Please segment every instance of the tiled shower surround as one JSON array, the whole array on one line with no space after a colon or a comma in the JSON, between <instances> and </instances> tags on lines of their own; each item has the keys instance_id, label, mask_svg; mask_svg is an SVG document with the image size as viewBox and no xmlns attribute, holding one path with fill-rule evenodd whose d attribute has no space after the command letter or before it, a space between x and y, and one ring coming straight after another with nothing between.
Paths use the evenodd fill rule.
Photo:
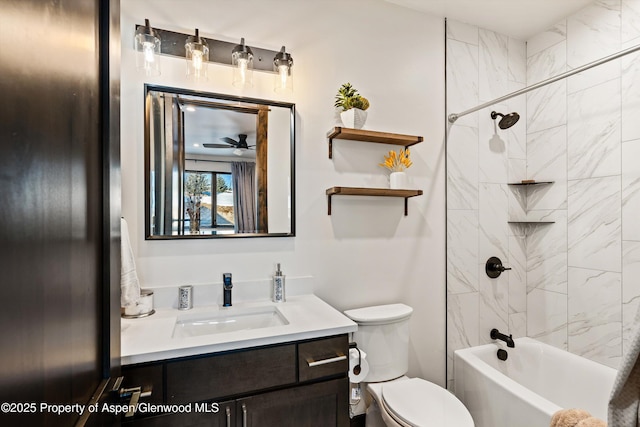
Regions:
<instances>
[{"instance_id":1,"label":"tiled shower surround","mask_svg":"<svg viewBox=\"0 0 640 427\"><path fill-rule=\"evenodd\" d=\"M490 342L489 331L494 327L517 336L528 336L613 367L617 368L640 302L640 54L635 53L461 118L449 130L447 144L448 189L447 198L448 379L450 387L453 379L453 350ZM449 20L447 26L447 113L459 112L640 43L640 0L600 0L557 23L554 27L529 39L526 43L486 30ZM510 129L501 131L490 117L492 109L505 114L516 110L522 119ZM483 268L488 257L497 255L510 270L496 279L487 278ZM527 178L554 183L527 187L507 185ZM555 220L552 224L517 225L508 220Z\"/></svg>"}]
</instances>

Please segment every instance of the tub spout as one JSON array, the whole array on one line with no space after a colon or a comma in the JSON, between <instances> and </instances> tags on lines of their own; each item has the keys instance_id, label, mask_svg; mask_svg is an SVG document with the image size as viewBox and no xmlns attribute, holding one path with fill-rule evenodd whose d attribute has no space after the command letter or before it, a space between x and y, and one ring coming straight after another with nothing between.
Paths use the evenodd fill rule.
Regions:
<instances>
[{"instance_id":1,"label":"tub spout","mask_svg":"<svg viewBox=\"0 0 640 427\"><path fill-rule=\"evenodd\" d=\"M499 331L495 328L491 330L490 335L491 339L497 339L501 340L505 342L509 348L515 348L515 344L512 338L512 335L508 335L508 336L499 332Z\"/></svg>"}]
</instances>

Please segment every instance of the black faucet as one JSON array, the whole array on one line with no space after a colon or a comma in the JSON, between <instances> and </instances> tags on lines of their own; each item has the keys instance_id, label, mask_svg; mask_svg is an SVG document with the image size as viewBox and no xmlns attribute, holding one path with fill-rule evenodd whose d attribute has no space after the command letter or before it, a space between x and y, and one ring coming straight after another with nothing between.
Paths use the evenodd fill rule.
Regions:
<instances>
[{"instance_id":1,"label":"black faucet","mask_svg":"<svg viewBox=\"0 0 640 427\"><path fill-rule=\"evenodd\" d=\"M232 283L232 273L223 273L223 307L228 307L232 306L232 297L231 290L233 286Z\"/></svg>"},{"instance_id":2,"label":"black faucet","mask_svg":"<svg viewBox=\"0 0 640 427\"><path fill-rule=\"evenodd\" d=\"M508 336L499 332L498 330L494 328L490 331L490 335L491 339L497 339L501 340L505 342L509 348L515 348L515 344L512 338L511 334Z\"/></svg>"}]
</instances>

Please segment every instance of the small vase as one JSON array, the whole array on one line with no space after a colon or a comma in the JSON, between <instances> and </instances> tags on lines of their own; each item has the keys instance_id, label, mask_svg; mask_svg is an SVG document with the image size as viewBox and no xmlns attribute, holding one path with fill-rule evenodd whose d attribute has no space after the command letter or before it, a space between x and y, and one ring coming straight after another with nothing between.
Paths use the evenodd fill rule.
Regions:
<instances>
[{"instance_id":1,"label":"small vase","mask_svg":"<svg viewBox=\"0 0 640 427\"><path fill-rule=\"evenodd\" d=\"M339 115L344 126L344 127L351 128L360 129L364 126L367 116L367 112L363 110L355 108L351 108L351 109L344 111Z\"/></svg>"},{"instance_id":2,"label":"small vase","mask_svg":"<svg viewBox=\"0 0 640 427\"><path fill-rule=\"evenodd\" d=\"M392 172L389 177L390 181L390 189L407 189L408 185L406 172Z\"/></svg>"}]
</instances>

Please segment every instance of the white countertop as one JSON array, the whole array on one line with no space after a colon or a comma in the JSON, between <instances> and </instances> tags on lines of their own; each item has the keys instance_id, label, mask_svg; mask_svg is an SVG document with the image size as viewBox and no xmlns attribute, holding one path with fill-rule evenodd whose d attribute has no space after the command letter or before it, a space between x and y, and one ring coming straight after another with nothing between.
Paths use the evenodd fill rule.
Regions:
<instances>
[{"instance_id":1,"label":"white countertop","mask_svg":"<svg viewBox=\"0 0 640 427\"><path fill-rule=\"evenodd\" d=\"M156 308L156 313L146 318L134 319L121 319L121 364L126 365L217 352L302 340L353 332L357 330L357 324L313 294L287 297L287 302L275 304L268 300L249 301L235 303L232 308L243 308L276 306L289 323L284 325L191 337L173 337L174 328L179 315L190 314L218 313L229 309L216 305L205 307L197 307L187 311L182 311L172 308Z\"/></svg>"}]
</instances>

